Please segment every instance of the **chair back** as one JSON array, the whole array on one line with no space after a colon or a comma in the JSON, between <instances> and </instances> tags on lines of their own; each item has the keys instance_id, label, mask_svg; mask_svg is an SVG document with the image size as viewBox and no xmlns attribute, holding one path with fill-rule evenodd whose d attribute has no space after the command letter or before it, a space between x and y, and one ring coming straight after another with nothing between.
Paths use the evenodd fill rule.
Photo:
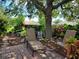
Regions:
<instances>
[{"instance_id":1,"label":"chair back","mask_svg":"<svg viewBox=\"0 0 79 59\"><path fill-rule=\"evenodd\" d=\"M76 31L74 30L67 30L63 40L64 45L70 37L75 37L76 33Z\"/></svg>"},{"instance_id":2,"label":"chair back","mask_svg":"<svg viewBox=\"0 0 79 59\"><path fill-rule=\"evenodd\" d=\"M33 28L28 28L27 31L28 39L29 41L33 41L37 39L36 38L35 29Z\"/></svg>"}]
</instances>

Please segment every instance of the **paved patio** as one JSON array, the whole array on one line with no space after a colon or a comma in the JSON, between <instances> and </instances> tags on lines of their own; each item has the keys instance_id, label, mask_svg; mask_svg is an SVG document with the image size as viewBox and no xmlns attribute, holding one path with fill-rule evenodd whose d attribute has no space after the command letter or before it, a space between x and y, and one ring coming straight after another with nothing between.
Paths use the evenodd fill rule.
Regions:
<instances>
[{"instance_id":1,"label":"paved patio","mask_svg":"<svg viewBox=\"0 0 79 59\"><path fill-rule=\"evenodd\" d=\"M54 51L53 52L49 51L48 47L45 54L41 54L41 55L37 53L36 53L34 57L31 55L31 50L29 49L27 49L26 44L19 44L19 45L7 47L5 47L1 49L0 50L1 51L0 54L0 59L66 59L64 57Z\"/></svg>"}]
</instances>

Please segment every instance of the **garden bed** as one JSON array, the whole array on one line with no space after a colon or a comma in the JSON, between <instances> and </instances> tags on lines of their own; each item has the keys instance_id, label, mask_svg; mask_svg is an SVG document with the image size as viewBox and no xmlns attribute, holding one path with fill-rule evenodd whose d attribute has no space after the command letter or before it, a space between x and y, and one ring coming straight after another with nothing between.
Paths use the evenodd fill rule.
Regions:
<instances>
[{"instance_id":1,"label":"garden bed","mask_svg":"<svg viewBox=\"0 0 79 59\"><path fill-rule=\"evenodd\" d=\"M0 37L0 47L4 47L17 45L25 42L25 38L23 38L15 36L3 36L5 37Z\"/></svg>"}]
</instances>

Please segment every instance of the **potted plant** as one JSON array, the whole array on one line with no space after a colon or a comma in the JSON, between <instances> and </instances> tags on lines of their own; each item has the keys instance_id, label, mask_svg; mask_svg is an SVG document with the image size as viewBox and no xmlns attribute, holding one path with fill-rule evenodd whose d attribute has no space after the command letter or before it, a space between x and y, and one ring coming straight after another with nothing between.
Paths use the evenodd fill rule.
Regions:
<instances>
[{"instance_id":1,"label":"potted plant","mask_svg":"<svg viewBox=\"0 0 79 59\"><path fill-rule=\"evenodd\" d=\"M67 45L65 47L67 51L67 57L71 59L72 57L73 59L78 57L76 54L76 45L74 43L78 40L74 37L70 37L66 43L65 45Z\"/></svg>"}]
</instances>

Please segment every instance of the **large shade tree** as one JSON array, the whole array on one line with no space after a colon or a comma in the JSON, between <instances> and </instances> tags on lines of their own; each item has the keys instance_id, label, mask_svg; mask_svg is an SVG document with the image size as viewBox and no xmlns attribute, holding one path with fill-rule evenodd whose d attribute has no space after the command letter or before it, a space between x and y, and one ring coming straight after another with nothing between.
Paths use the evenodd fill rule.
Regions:
<instances>
[{"instance_id":1,"label":"large shade tree","mask_svg":"<svg viewBox=\"0 0 79 59\"><path fill-rule=\"evenodd\" d=\"M9 4L9 7L13 7L13 9L10 8L6 8L7 12L14 12L11 14L16 13L16 14L20 14L21 12L19 13L18 11L19 10L19 11L23 9L24 12L27 7L26 14L28 11L30 17L35 14L36 12L42 12L44 14L44 17L45 17L45 22L46 24L45 25L46 25L46 37L47 39L51 39L52 38L52 27L51 28L52 16L54 16L53 14L55 14L55 12L52 11L58 9L59 7L61 7L62 13L63 14L68 17L67 15L72 16L72 17L76 17L76 16L73 16L77 14L78 15L78 14L73 7L75 7L78 10L78 8L77 8L78 6L76 7L71 4L71 1L73 1L73 0L12 0L12 2ZM3 1L6 1L6 0L3 0ZM75 11L75 13L72 12ZM74 0L75 2L76 0ZM17 3L17 1L19 2ZM25 8L24 6L26 6ZM71 17L69 17L70 19ZM36 13L39 14L39 13ZM16 4L14 5L14 4ZM68 11L66 12L66 11ZM78 1L78 0L77 0ZM68 4L69 3L69 4ZM66 5L67 4L67 5ZM23 8L24 7L24 8ZM13 9L14 9L14 10ZM17 13L18 12L18 13ZM69 12L69 13L68 13Z\"/></svg>"}]
</instances>

